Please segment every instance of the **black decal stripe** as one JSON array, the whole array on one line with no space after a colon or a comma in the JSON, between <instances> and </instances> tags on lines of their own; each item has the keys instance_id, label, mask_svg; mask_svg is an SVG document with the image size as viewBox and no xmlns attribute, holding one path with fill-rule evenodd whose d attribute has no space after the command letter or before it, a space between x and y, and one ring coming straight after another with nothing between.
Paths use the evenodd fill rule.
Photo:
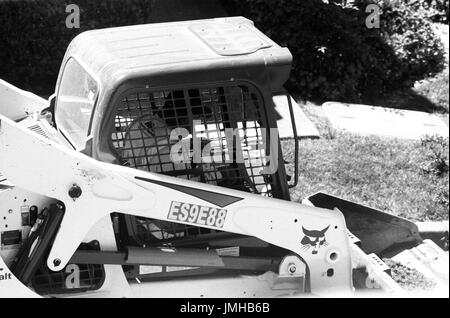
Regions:
<instances>
[{"instance_id":1,"label":"black decal stripe","mask_svg":"<svg viewBox=\"0 0 450 318\"><path fill-rule=\"evenodd\" d=\"M138 180L149 182L176 190L193 196L223 208L233 203L243 200L243 198L222 194L210 191L193 188L188 187L149 179L140 177L134 177Z\"/></svg>"}]
</instances>

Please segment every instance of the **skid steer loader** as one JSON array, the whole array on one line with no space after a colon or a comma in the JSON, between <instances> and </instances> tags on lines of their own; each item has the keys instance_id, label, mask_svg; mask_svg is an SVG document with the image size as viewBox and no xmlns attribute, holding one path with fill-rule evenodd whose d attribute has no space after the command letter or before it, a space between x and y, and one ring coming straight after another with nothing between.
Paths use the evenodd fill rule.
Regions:
<instances>
[{"instance_id":1,"label":"skid steer loader","mask_svg":"<svg viewBox=\"0 0 450 318\"><path fill-rule=\"evenodd\" d=\"M360 288L376 287L385 292L401 291L373 255L367 255L347 224L356 229L378 223L374 229L380 233L390 232L389 241L372 243L383 250L420 241L417 229L406 221L374 213L368 216L341 212L337 206L322 208L290 202L289 189L297 184L297 169L294 176L287 175L279 141L273 96L286 96L295 138L296 128L290 98L282 88L290 73L292 57L287 48L282 48L254 27L252 22L242 17L142 25L88 31L77 36L67 49L57 81L55 93L46 101L1 81L0 116L0 297L21 296L32 297L262 297L316 295L352 295Z\"/></svg>"}]
</instances>

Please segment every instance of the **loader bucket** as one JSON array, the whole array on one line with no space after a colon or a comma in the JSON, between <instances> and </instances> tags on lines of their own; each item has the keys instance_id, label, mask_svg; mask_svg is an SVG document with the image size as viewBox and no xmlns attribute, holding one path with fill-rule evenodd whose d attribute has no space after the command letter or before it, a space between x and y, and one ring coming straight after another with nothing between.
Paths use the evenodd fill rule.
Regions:
<instances>
[{"instance_id":1,"label":"loader bucket","mask_svg":"<svg viewBox=\"0 0 450 318\"><path fill-rule=\"evenodd\" d=\"M337 209L343 213L345 217L347 227L350 232L360 239L362 249L366 254L374 253L382 257L387 257L405 249L418 245L422 242L417 225L412 222L400 217L392 215L382 211L349 201L324 193L319 192L304 199L302 203L328 209Z\"/></svg>"}]
</instances>

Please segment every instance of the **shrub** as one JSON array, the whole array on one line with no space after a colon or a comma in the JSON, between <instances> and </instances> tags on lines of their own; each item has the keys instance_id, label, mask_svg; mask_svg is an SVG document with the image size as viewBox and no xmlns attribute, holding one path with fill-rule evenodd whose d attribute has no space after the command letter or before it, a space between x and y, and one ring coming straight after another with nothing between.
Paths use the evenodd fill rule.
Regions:
<instances>
[{"instance_id":1,"label":"shrub","mask_svg":"<svg viewBox=\"0 0 450 318\"><path fill-rule=\"evenodd\" d=\"M428 22L402 3L386 5L380 0L381 14L381 29L368 29L364 23L368 15L365 11L366 5L375 1L357 1L354 6L341 5L339 1L304 0L298 1L275 0L271 1L255 0L224 0L223 3L231 15L243 15L255 22L256 26L270 36L278 43L289 48L294 57L292 73L287 88L304 98L320 100L335 100L358 101L362 95L368 92L380 94L388 90L410 84L415 80L440 71L444 57L442 45L435 35Z\"/></svg>"},{"instance_id":2,"label":"shrub","mask_svg":"<svg viewBox=\"0 0 450 318\"><path fill-rule=\"evenodd\" d=\"M421 170L426 173L434 175L438 177L442 177L449 172L449 142L448 138L444 138L440 136L429 136L421 140L421 144L423 157L421 164Z\"/></svg>"},{"instance_id":3,"label":"shrub","mask_svg":"<svg viewBox=\"0 0 450 318\"><path fill-rule=\"evenodd\" d=\"M449 0L402 0L409 6L414 10L418 12L421 16L425 17L433 22L438 22L448 24L449 10Z\"/></svg>"},{"instance_id":4,"label":"shrub","mask_svg":"<svg viewBox=\"0 0 450 318\"><path fill-rule=\"evenodd\" d=\"M382 5L381 29L367 29L365 25L366 14L363 5L369 0L359 0L356 7L342 6L340 0L335 0L325 3L321 0L290 1L286 0L223 0L223 4L228 10L229 15L243 15L254 21L257 26L281 45L289 47L294 57L292 74L287 86L289 90L305 98L316 100L335 100L358 101L363 94L369 91L379 94L439 71L443 54L442 49L429 24L413 9L408 8L403 2L392 5ZM2 24L0 31L0 77L22 88L46 95L52 93L62 58L69 42L80 32L96 28L147 23L165 20L154 13L155 1L139 0L104 0L100 1L78 0L0 0L0 20ZM65 6L71 3L79 5L81 12L81 29L67 29L65 25ZM204 0L184 0L181 8L166 8L168 12L180 11L177 16L187 19L193 18L190 11L201 11L200 7L186 10L195 4L208 2ZM212 3L212 9L217 8L217 15L222 15L222 10Z\"/></svg>"},{"instance_id":5,"label":"shrub","mask_svg":"<svg viewBox=\"0 0 450 318\"><path fill-rule=\"evenodd\" d=\"M386 1L381 0L376 1L381 8L381 25L380 29L382 37L389 46L395 53L396 58L401 66L400 72L396 75L400 81L410 84L414 81L436 73L441 70L444 59L444 52L442 44L436 35L431 25L421 11L416 11L414 7L402 1ZM394 76L393 80L398 80Z\"/></svg>"},{"instance_id":6,"label":"shrub","mask_svg":"<svg viewBox=\"0 0 450 318\"><path fill-rule=\"evenodd\" d=\"M73 38L79 33L90 29L133 24L148 23L152 8L146 0L130 0L120 1L114 0L100 1L78 0L26 0L28 1L0 1L0 19L2 26L0 33L0 42L2 47L0 51L0 77L23 89L32 90L37 93L49 94L53 92L61 62L68 45ZM64 21L68 15L65 11L66 5L76 3L80 9L81 24L79 29L67 29Z\"/></svg>"}]
</instances>

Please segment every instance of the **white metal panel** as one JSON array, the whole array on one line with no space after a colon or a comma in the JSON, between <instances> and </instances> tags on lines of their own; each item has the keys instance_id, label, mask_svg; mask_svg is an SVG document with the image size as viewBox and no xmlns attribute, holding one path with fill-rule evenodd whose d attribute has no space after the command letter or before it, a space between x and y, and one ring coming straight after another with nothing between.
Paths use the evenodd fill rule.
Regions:
<instances>
[{"instance_id":1,"label":"white metal panel","mask_svg":"<svg viewBox=\"0 0 450 318\"><path fill-rule=\"evenodd\" d=\"M39 112L43 109L47 107L47 101L44 99L30 92L22 90L12 85L5 81L0 79L0 114L1 114L13 120L18 120L23 118L35 112Z\"/></svg>"},{"instance_id":2,"label":"white metal panel","mask_svg":"<svg viewBox=\"0 0 450 318\"><path fill-rule=\"evenodd\" d=\"M100 162L79 153L67 149L43 137L20 126L0 115L0 170L16 185L37 193L56 198L64 202L66 206L66 212L46 264L53 270L58 270L64 267L91 228L101 219L112 212L116 212L164 220L170 218L168 214L173 200L200 206L212 206L206 197L200 198L172 188L136 179L138 177L151 181L183 186L243 199L227 206L227 216L220 230L257 237L267 242L292 251L303 259L308 267L311 280L311 290L316 293L353 292L351 258L344 217L340 212L306 206L296 203L264 197L248 193L152 173ZM326 234L327 244L313 254L300 243L303 237L302 226L311 229L329 229ZM75 200L68 195L68 191L76 183L83 191L82 196ZM28 159L37 153L41 154L30 164ZM333 267L334 275L328 276L326 271ZM188 221L170 220L177 223L187 224ZM206 228L218 229L213 226L199 225Z\"/></svg>"}]
</instances>

